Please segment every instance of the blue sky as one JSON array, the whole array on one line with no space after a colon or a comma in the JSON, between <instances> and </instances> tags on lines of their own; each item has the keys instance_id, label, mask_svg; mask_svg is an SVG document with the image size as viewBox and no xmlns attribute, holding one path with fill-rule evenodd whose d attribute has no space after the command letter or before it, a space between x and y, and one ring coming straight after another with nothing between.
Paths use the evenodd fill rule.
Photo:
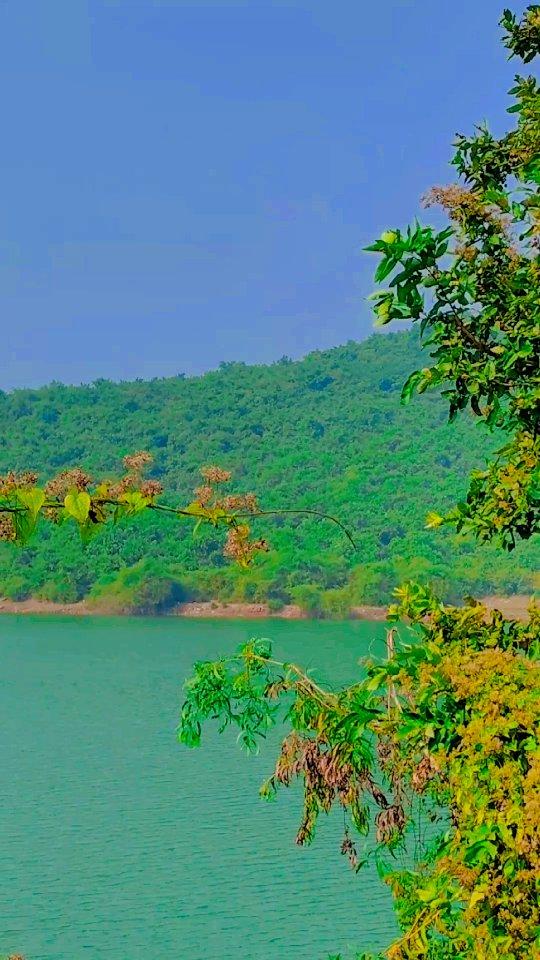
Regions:
<instances>
[{"instance_id":1,"label":"blue sky","mask_svg":"<svg viewBox=\"0 0 540 960\"><path fill-rule=\"evenodd\" d=\"M0 223L1 387L34 386L55 379L73 383L101 378L124 379L199 372L229 360L267 362L369 335L373 324L367 303L374 261L360 249L386 227L407 222L419 211L418 198L433 183L448 182L452 135L486 118L496 130L504 130L506 94L517 66L507 62L497 24L503 4L492 0L236 0L4 0L0 4L0 68L3 97L2 193Z\"/></svg>"}]
</instances>

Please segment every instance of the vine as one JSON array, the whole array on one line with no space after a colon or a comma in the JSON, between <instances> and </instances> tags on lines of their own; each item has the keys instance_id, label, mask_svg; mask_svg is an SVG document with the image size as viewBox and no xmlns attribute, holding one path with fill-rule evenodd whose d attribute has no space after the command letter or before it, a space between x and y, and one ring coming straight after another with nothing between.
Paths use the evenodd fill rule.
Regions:
<instances>
[{"instance_id":1,"label":"vine","mask_svg":"<svg viewBox=\"0 0 540 960\"><path fill-rule=\"evenodd\" d=\"M158 501L164 489L159 481L145 478L145 472L154 458L144 450L123 457L125 472L119 479L94 481L85 471L78 467L63 471L42 487L38 485L38 475L30 471L19 473L11 471L0 477L0 540L25 545L34 533L41 517L57 525L68 521L75 522L85 543L107 523L115 523L150 510L193 521L195 533L202 523L227 530L223 554L243 567L248 567L258 553L268 551L267 540L253 537L251 525L255 519L276 514L303 515L332 522L340 528L354 548L355 544L350 533L340 520L326 513L312 509L262 510L254 493L224 493L224 487L231 481L231 473L217 466L206 466L201 469L203 483L194 491L194 500L184 507L171 506Z\"/></svg>"}]
</instances>

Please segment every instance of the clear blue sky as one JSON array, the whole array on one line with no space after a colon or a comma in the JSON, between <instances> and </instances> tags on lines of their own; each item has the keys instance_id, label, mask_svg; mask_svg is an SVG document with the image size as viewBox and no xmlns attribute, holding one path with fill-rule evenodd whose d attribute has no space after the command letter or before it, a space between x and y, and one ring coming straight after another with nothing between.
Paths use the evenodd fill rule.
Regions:
<instances>
[{"instance_id":1,"label":"clear blue sky","mask_svg":"<svg viewBox=\"0 0 540 960\"><path fill-rule=\"evenodd\" d=\"M360 249L385 227L406 222L418 212L418 198L431 184L449 181L450 143L455 133L486 117L498 131L505 125L506 91L518 66L507 62L497 26L503 0L239 0L2 0L0 7L0 68L2 93L2 198L0 218L1 325L0 388L39 384L55 379L76 383L102 377L120 379L200 372L228 359L264 362L369 335L372 321L366 301L374 262Z\"/></svg>"}]
</instances>

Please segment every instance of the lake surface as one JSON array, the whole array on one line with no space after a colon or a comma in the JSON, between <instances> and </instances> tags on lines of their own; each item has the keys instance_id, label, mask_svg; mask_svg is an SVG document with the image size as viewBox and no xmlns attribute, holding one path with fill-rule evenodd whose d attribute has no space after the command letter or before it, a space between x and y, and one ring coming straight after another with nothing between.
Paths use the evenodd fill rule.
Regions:
<instances>
[{"instance_id":1,"label":"lake surface","mask_svg":"<svg viewBox=\"0 0 540 960\"><path fill-rule=\"evenodd\" d=\"M199 750L188 750L175 740L182 684L194 661L226 653L251 636L273 637L277 655L315 669L317 677L339 683L356 677L358 659L381 646L385 624L346 623L186 621L179 619L0 617L1 668L0 673L0 953L20 952L29 960L278 960L326 960L327 954L357 948L381 948L396 933L388 893L372 871L355 876L339 853L342 819L338 813L322 820L313 847L302 849L293 844L301 810L298 790L284 791L275 804L258 799L258 786L272 769L281 732L270 738L258 757L247 757L237 747L235 733L208 731Z\"/></svg>"}]
</instances>

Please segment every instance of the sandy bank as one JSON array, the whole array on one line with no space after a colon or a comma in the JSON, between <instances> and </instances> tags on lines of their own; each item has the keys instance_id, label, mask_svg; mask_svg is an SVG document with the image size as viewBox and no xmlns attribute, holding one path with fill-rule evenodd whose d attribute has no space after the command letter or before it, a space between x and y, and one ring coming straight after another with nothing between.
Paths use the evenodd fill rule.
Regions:
<instances>
[{"instance_id":1,"label":"sandy bank","mask_svg":"<svg viewBox=\"0 0 540 960\"><path fill-rule=\"evenodd\" d=\"M259 619L274 618L292 620L311 619L310 615L300 607L296 605L287 605L276 611L271 610L267 604L261 603L240 603L193 602L181 604L172 610L170 614L186 617L200 618ZM353 608L350 613L350 618L374 621L386 619L386 607L380 606L359 606Z\"/></svg>"},{"instance_id":2,"label":"sandy bank","mask_svg":"<svg viewBox=\"0 0 540 960\"><path fill-rule=\"evenodd\" d=\"M266 619L270 617L293 620L308 619L308 615L299 606L293 605L285 606L277 611L271 611L266 603L235 603L201 602L189 602L181 604L171 610L170 615L190 618L245 619Z\"/></svg>"},{"instance_id":3,"label":"sandy bank","mask_svg":"<svg viewBox=\"0 0 540 960\"><path fill-rule=\"evenodd\" d=\"M167 612L166 616L174 616L187 618L238 619L263 619L274 618L288 620L303 620L310 619L310 615L297 605L287 605L276 611L271 609L267 603L226 603L201 601L180 604ZM88 601L82 601L75 603L58 603L30 598L22 601L12 601L0 598L0 613L13 614L49 614L77 616L97 616L132 615L130 611L120 610L102 605L96 605ZM351 610L351 618L374 621L384 620L386 616L386 608L381 606L359 606Z\"/></svg>"},{"instance_id":4,"label":"sandy bank","mask_svg":"<svg viewBox=\"0 0 540 960\"><path fill-rule=\"evenodd\" d=\"M247 619L251 620L272 618L288 620L303 620L310 619L309 614L296 605L287 605L277 611L271 610L266 603L227 603L203 601L180 604L166 613L167 616L175 616L188 618L235 619ZM111 616L134 615L129 611L95 604L85 600L74 603L58 603L30 598L22 601L13 601L0 597L0 613L13 614L40 614L78 616ZM480 600L490 609L499 609L506 617L526 620L531 597L522 595L510 597L491 596ZM372 621L384 621L386 617L386 606L363 605L352 608L350 612L350 619Z\"/></svg>"},{"instance_id":5,"label":"sandy bank","mask_svg":"<svg viewBox=\"0 0 540 960\"><path fill-rule=\"evenodd\" d=\"M14 601L3 598L0 601L0 613L13 614L41 614L74 615L106 614L109 611L101 610L96 610L90 606L86 601L82 601L75 603L58 603L50 601L44 601L32 598L20 601Z\"/></svg>"},{"instance_id":6,"label":"sandy bank","mask_svg":"<svg viewBox=\"0 0 540 960\"><path fill-rule=\"evenodd\" d=\"M481 602L490 610L498 610L506 617L511 619L524 620L528 620L528 610L533 597L526 595L517 595L512 597L506 597L494 596L483 598ZM537 603L539 602L537 597Z\"/></svg>"}]
</instances>

